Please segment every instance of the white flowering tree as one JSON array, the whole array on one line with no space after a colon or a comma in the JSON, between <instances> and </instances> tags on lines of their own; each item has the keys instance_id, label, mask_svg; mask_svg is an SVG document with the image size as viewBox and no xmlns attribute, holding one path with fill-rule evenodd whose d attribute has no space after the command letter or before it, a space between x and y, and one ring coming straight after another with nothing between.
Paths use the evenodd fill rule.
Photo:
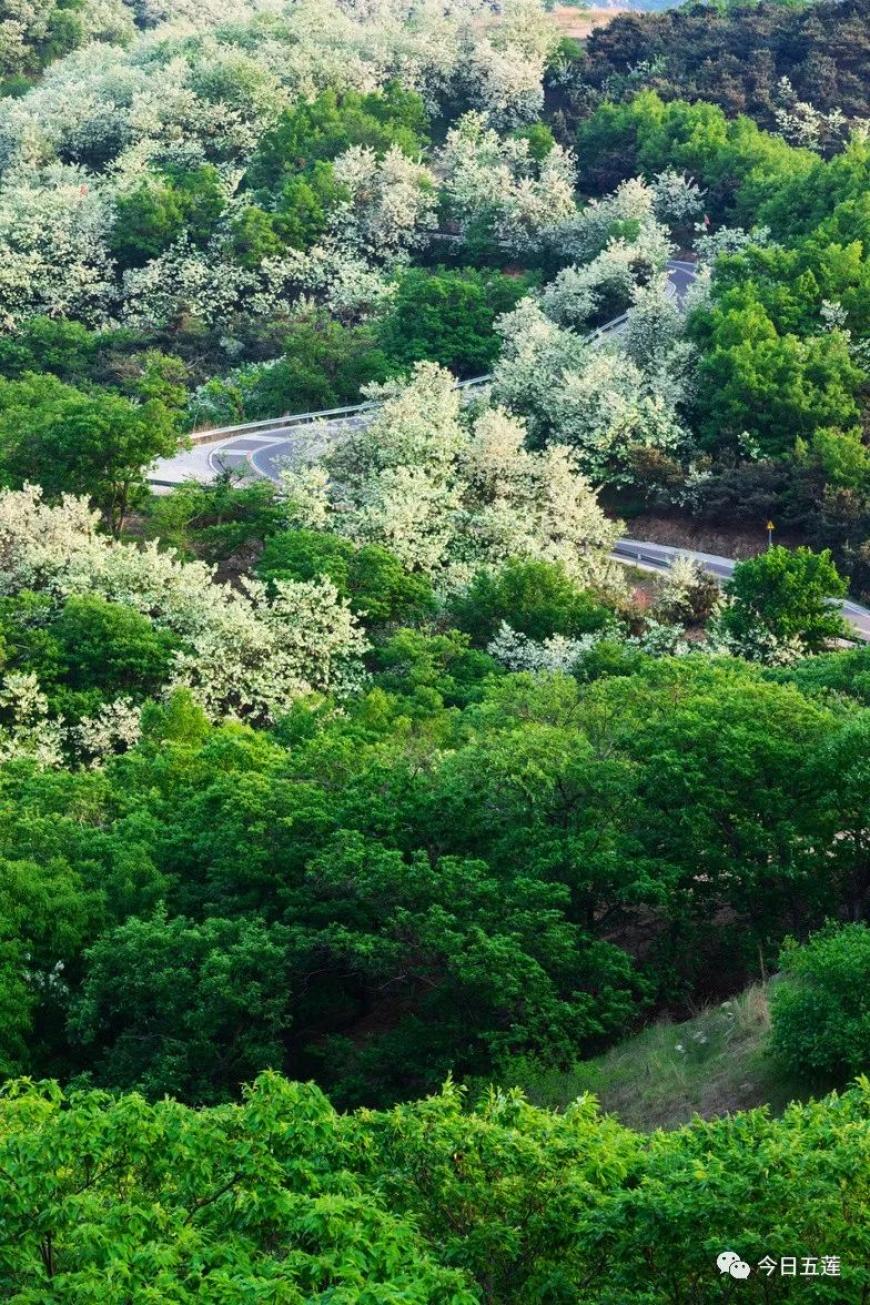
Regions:
<instances>
[{"instance_id":1,"label":"white flowering tree","mask_svg":"<svg viewBox=\"0 0 870 1305\"><path fill-rule=\"evenodd\" d=\"M505 344L493 374L493 397L526 420L535 443L554 441L571 446L584 473L598 482L628 478L631 451L639 447L654 448L674 456L686 449L689 437L676 409L683 392L666 369L648 374L615 345L588 344L578 335L553 323L530 297L497 323Z\"/></svg>"},{"instance_id":2,"label":"white flowering tree","mask_svg":"<svg viewBox=\"0 0 870 1305\"><path fill-rule=\"evenodd\" d=\"M410 382L369 388L382 405L369 425L352 436L327 460L329 478L313 479L311 471L289 473L286 482L288 512L295 523L326 524L359 543L378 542L390 548L408 567L426 572L443 591L461 588L481 566L496 566L514 556L559 562L582 583L610 583L614 573L607 559L618 528L604 516L570 449L555 445L536 453L525 448L525 426L501 409L484 408L472 419L464 413L451 374L434 364L418 364Z\"/></svg>"},{"instance_id":3,"label":"white flowering tree","mask_svg":"<svg viewBox=\"0 0 870 1305\"><path fill-rule=\"evenodd\" d=\"M527 252L540 246L546 233L569 220L575 209L576 164L572 154L556 144L538 164L530 154L529 143L525 138L501 137L487 122L482 113L466 113L449 131L437 163L450 213L464 233L472 223L488 223L494 238L515 252Z\"/></svg>"},{"instance_id":4,"label":"white flowering tree","mask_svg":"<svg viewBox=\"0 0 870 1305\"><path fill-rule=\"evenodd\" d=\"M95 326L106 322L115 300L114 274L106 240L112 214L104 193L81 170L57 165L38 177L27 169L10 176L0 190L0 325L10 330L22 317L35 313L70 316Z\"/></svg>"},{"instance_id":5,"label":"white flowering tree","mask_svg":"<svg viewBox=\"0 0 870 1305\"><path fill-rule=\"evenodd\" d=\"M681 228L691 224L703 211L703 197L704 193L694 180L684 173L668 168L656 175L650 184L653 194L653 211L658 220L673 228Z\"/></svg>"},{"instance_id":6,"label":"white flowering tree","mask_svg":"<svg viewBox=\"0 0 870 1305\"><path fill-rule=\"evenodd\" d=\"M586 206L565 217L550 233L550 245L560 258L578 263L588 262L607 248L615 239L624 238L631 242L637 262L644 262L652 271L662 268L672 253L669 230L656 214L656 193L642 178L631 178L620 184L612 194L589 202Z\"/></svg>"},{"instance_id":7,"label":"white flowering tree","mask_svg":"<svg viewBox=\"0 0 870 1305\"><path fill-rule=\"evenodd\" d=\"M258 723L277 719L299 697L314 690L346 693L360 683L364 636L355 618L329 581L277 584L274 594L251 579L239 590L216 583L212 569L200 562L181 562L170 552L159 552L155 543L144 548L112 541L96 532L96 516L82 499L68 497L58 506L46 506L38 489L29 485L21 491L0 491L0 592L13 595L25 588L48 594L61 601L70 594L93 593L146 614L157 627L173 631L183 645L167 688L188 687L212 719L232 713Z\"/></svg>"},{"instance_id":8,"label":"white flowering tree","mask_svg":"<svg viewBox=\"0 0 870 1305\"><path fill-rule=\"evenodd\" d=\"M343 247L376 261L389 261L425 244L437 224L436 213L437 203L435 178L426 166L411 159L397 146L390 148L380 160L374 150L364 146L353 146L335 160L333 167L335 180L347 191L347 198L338 205L331 218L332 235Z\"/></svg>"},{"instance_id":9,"label":"white flowering tree","mask_svg":"<svg viewBox=\"0 0 870 1305\"><path fill-rule=\"evenodd\" d=\"M84 0L72 10L57 0L4 0L0 18L0 75L32 71L38 63L36 52L45 43L49 43L56 34L58 24L66 20L66 37L72 46L94 41L123 43L133 38L134 28L130 11L123 0Z\"/></svg>"},{"instance_id":10,"label":"white flowering tree","mask_svg":"<svg viewBox=\"0 0 870 1305\"><path fill-rule=\"evenodd\" d=\"M543 106L543 77L548 62L558 44L558 32L554 24L549 21L538 0L506 0L500 22L492 23L479 35L471 34L467 59L461 75L469 101L486 115L487 119L500 128L511 127L535 120Z\"/></svg>"},{"instance_id":11,"label":"white flowering tree","mask_svg":"<svg viewBox=\"0 0 870 1305\"><path fill-rule=\"evenodd\" d=\"M25 758L44 766L60 765L63 758L63 731L61 723L49 720L47 699L40 689L36 675L32 673L10 672L0 676L0 763Z\"/></svg>"},{"instance_id":12,"label":"white flowering tree","mask_svg":"<svg viewBox=\"0 0 870 1305\"><path fill-rule=\"evenodd\" d=\"M535 640L515 630L507 622L502 622L497 634L487 647L487 652L509 671L539 674L571 673L581 659L603 636L600 631L573 638L561 635L554 635L542 641Z\"/></svg>"},{"instance_id":13,"label":"white flowering tree","mask_svg":"<svg viewBox=\"0 0 870 1305\"><path fill-rule=\"evenodd\" d=\"M221 257L219 246L207 251L196 250L183 238L164 253L152 259L142 267L128 270L123 276L123 304L120 314L123 324L148 330L162 328L187 312L209 326L222 323L237 310L263 292L263 279L260 274Z\"/></svg>"},{"instance_id":14,"label":"white flowering tree","mask_svg":"<svg viewBox=\"0 0 870 1305\"><path fill-rule=\"evenodd\" d=\"M638 277L650 271L646 250L622 239L616 239L587 263L563 268L542 292L540 302L543 309L558 324L577 330L589 325L589 321L605 303L609 305L611 317L628 304L639 287Z\"/></svg>"}]
</instances>

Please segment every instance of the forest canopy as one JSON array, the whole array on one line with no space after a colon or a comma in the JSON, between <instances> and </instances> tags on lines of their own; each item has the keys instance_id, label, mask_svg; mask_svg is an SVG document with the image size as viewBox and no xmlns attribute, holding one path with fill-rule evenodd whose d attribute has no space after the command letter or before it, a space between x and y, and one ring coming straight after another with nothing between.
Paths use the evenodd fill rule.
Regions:
<instances>
[{"instance_id":1,"label":"forest canopy","mask_svg":"<svg viewBox=\"0 0 870 1305\"><path fill-rule=\"evenodd\" d=\"M580 44L535 0L27 0L0 16L0 1295L14 1303L313 1301L346 1305L672 1305L733 1299L722 1248L741 1256L747 1297L767 1301L766 1256L818 1266L777 1283L777 1298L856 1303L867 1296L868 1063L870 654L853 600L870 594L866 2L683 6L657 15L619 14ZM638 1098L709 1077L702 1118L676 1110L632 1129L588 1095L621 1055ZM615 549L625 534L678 546L658 575ZM755 1006L751 1046L733 1011Z\"/></svg>"}]
</instances>

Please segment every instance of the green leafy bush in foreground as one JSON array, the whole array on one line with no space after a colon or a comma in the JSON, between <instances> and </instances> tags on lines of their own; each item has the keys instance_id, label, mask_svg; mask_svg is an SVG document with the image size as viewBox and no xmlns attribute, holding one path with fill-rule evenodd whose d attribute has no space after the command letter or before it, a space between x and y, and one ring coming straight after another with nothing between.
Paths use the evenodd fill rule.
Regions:
<instances>
[{"instance_id":1,"label":"green leafy bush in foreground","mask_svg":"<svg viewBox=\"0 0 870 1305\"><path fill-rule=\"evenodd\" d=\"M769 1279L755 1267L762 1257L839 1255L841 1275L776 1279L776 1300L866 1301L870 1244L870 1084L866 1079L842 1096L790 1108L777 1120L761 1109L646 1137L628 1130L583 1097L560 1115L530 1106L518 1092L491 1092L473 1111L464 1110L461 1092L450 1084L437 1096L382 1112L336 1113L319 1089L266 1073L239 1104L195 1111L168 1098L150 1105L139 1095L63 1094L51 1085L12 1084L0 1102L0 1180L3 1190L0 1290L8 1302L241 1302L325 1302L335 1305L473 1305L477 1302L618 1305L732 1300L735 1283L714 1264L722 1249L734 1249L754 1270L739 1288L746 1301L769 1300Z\"/></svg>"},{"instance_id":2,"label":"green leafy bush in foreground","mask_svg":"<svg viewBox=\"0 0 870 1305\"><path fill-rule=\"evenodd\" d=\"M838 928L833 923L815 935L804 947L786 944L781 957L784 981L775 992L772 1005L772 1045L777 1056L789 1070L806 1078L826 1078L841 1082L870 1063L870 927L857 923Z\"/></svg>"}]
</instances>

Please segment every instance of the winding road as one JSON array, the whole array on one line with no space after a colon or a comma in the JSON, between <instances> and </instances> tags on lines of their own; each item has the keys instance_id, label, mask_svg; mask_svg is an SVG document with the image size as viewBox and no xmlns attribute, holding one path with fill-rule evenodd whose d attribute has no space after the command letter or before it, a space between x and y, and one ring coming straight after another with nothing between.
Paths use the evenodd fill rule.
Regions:
<instances>
[{"instance_id":1,"label":"winding road","mask_svg":"<svg viewBox=\"0 0 870 1305\"><path fill-rule=\"evenodd\" d=\"M365 425L369 419L373 403L319 413L305 413L192 435L193 447L154 465L148 481L157 494L191 479L207 483L226 470L277 481L281 467L303 465L321 456L337 439ZM678 555L688 556L722 582L729 578L737 561L703 552L622 538L614 548L613 559L652 571L667 570ZM669 291L681 307L696 275L696 264L672 259L668 264ZM848 599L841 604L843 613L859 640L870 643L870 610ZM623 330L628 314L624 314L591 333L588 340L593 344ZM484 376L462 383L465 389L485 384L490 378Z\"/></svg>"}]
</instances>

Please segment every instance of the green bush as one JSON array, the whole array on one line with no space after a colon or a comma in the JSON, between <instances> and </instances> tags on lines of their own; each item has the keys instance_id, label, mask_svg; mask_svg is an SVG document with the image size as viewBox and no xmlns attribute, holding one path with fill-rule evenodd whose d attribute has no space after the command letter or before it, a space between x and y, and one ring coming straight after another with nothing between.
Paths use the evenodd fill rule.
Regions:
<instances>
[{"instance_id":1,"label":"green bush","mask_svg":"<svg viewBox=\"0 0 870 1305\"><path fill-rule=\"evenodd\" d=\"M784 978L775 990L772 1002L772 1051L790 1071L807 1078L845 1082L849 1077L870 1068L870 928L860 922L841 927L829 924L802 947L789 940L780 956Z\"/></svg>"},{"instance_id":2,"label":"green bush","mask_svg":"<svg viewBox=\"0 0 870 1305\"><path fill-rule=\"evenodd\" d=\"M663 1305L751 1301L855 1303L867 1298L869 1087L790 1109L780 1119L758 1110L643 1136L598 1111L593 1099L581 1097L561 1113L534 1108L515 1091L491 1091L472 1109L453 1083L434 1096L386 1111L338 1112L317 1087L263 1074L237 1106L195 1110L172 1101L80 1091L65 1096L55 1084L14 1083L0 1096L0 1162L5 1188L0 1274L9 1302L155 1300L187 1305L256 1300L422 1305ZM788 1253L814 1257L817 1275L777 1278L774 1292L758 1261ZM722 1248L734 1249L752 1268L750 1280L739 1284L716 1268ZM822 1276L821 1255L838 1255L837 1276Z\"/></svg>"},{"instance_id":3,"label":"green bush","mask_svg":"<svg viewBox=\"0 0 870 1305\"><path fill-rule=\"evenodd\" d=\"M426 359L440 363L461 377L475 376L489 371L498 355L500 341L492 326L499 315L511 310L529 287L531 278L465 267L453 270L439 267L430 271L412 267L402 273L388 313L378 329L379 342L390 361L406 369L416 361Z\"/></svg>"},{"instance_id":4,"label":"green bush","mask_svg":"<svg viewBox=\"0 0 870 1305\"><path fill-rule=\"evenodd\" d=\"M848 630L840 613L830 600L845 596L847 586L837 571L829 550L817 554L804 546L793 550L777 546L753 558L738 563L725 587L728 602L719 619L719 627L733 649L750 660L764 660L773 648L792 645L802 652L821 652L831 640L848 635Z\"/></svg>"},{"instance_id":5,"label":"green bush","mask_svg":"<svg viewBox=\"0 0 870 1305\"><path fill-rule=\"evenodd\" d=\"M482 571L475 576L467 590L453 602L451 616L458 627L469 634L476 645L485 646L496 634L502 622L533 639L543 640L556 634L572 637L603 629L611 618L611 612L591 593L578 587L559 564L533 560L512 560L496 572Z\"/></svg>"},{"instance_id":6,"label":"green bush","mask_svg":"<svg viewBox=\"0 0 870 1305\"><path fill-rule=\"evenodd\" d=\"M310 530L288 530L273 536L267 541L257 569L261 578L268 580L283 579L305 581L324 576L334 583L341 597L348 599L352 609L374 624L413 620L434 610L434 596L430 583L423 576L408 572L397 557L381 545L371 544L358 549L348 540L335 534Z\"/></svg>"}]
</instances>

